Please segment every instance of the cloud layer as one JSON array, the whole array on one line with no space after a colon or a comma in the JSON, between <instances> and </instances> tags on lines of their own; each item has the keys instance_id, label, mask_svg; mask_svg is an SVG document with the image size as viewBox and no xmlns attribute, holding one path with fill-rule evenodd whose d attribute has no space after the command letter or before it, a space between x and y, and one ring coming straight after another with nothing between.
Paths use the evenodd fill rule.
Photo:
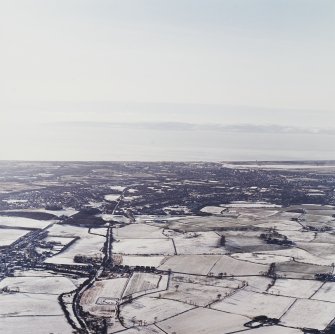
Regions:
<instances>
[{"instance_id":1,"label":"cloud layer","mask_svg":"<svg viewBox=\"0 0 335 334\"><path fill-rule=\"evenodd\" d=\"M232 133L253 134L290 134L335 135L335 128L314 128L290 126L283 126L272 124L265 125L255 124L231 124L227 125L223 124L213 124L209 123L205 124L181 122L104 122L57 122L53 123L49 123L48 126L55 126L61 128L98 128L146 130L161 131L208 131Z\"/></svg>"}]
</instances>

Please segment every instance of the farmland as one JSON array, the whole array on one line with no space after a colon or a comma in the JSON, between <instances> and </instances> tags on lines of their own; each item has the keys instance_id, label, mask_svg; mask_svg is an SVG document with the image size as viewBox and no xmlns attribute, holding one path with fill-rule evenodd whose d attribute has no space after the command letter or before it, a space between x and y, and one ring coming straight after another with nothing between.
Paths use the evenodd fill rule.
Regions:
<instances>
[{"instance_id":1,"label":"farmland","mask_svg":"<svg viewBox=\"0 0 335 334\"><path fill-rule=\"evenodd\" d=\"M202 334L236 333L259 334L331 334L335 329L335 196L335 167L295 168L288 164L287 168L257 167L229 163L58 163L57 167L48 163L8 163L0 163L3 188L0 195L0 333L85 333Z\"/></svg>"}]
</instances>

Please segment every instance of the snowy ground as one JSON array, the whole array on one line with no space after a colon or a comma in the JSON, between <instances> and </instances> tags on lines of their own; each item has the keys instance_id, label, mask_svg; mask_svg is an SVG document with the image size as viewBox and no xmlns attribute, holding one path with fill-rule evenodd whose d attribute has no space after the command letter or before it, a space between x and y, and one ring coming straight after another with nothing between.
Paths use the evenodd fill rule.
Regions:
<instances>
[{"instance_id":1,"label":"snowy ground","mask_svg":"<svg viewBox=\"0 0 335 334\"><path fill-rule=\"evenodd\" d=\"M17 229L10 229L0 228L0 247L12 245L11 244L21 237L29 233L29 230Z\"/></svg>"}]
</instances>

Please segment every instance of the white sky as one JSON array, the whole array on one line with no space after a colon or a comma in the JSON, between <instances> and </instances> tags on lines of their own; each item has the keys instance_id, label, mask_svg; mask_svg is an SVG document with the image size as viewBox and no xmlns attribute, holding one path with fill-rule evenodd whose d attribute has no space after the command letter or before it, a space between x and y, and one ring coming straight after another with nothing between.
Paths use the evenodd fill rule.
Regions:
<instances>
[{"instance_id":1,"label":"white sky","mask_svg":"<svg viewBox=\"0 0 335 334\"><path fill-rule=\"evenodd\" d=\"M147 149L163 132L143 128L134 140L137 145L143 139L141 155L131 142L118 150L113 147L101 149L106 143L120 138L105 129L105 135L101 137L101 123L128 123L168 122L229 125L256 125L296 127L318 132L335 127L335 2L330 0L48 0L0 0L0 141L0 159L30 159L73 160L98 159L102 160L137 159L149 160L164 159L162 151L167 149L159 139L154 153ZM245 131L234 132L230 139L239 143L236 147L227 145L220 150L218 146L207 159L279 158L335 159L335 153L330 146L320 155L324 145L335 138L333 134L323 140L319 134L303 141L313 142L313 150L302 153L299 136L294 141L280 131L280 135L266 151L260 149L254 133L249 135L247 126ZM189 132L185 132L178 142L170 141L167 158L179 160L198 143ZM208 146L191 157L199 159L212 150L218 140L202 131L203 140ZM83 144L88 128L79 122L94 127L89 140ZM134 133L127 124L121 134L132 137ZM187 143L180 155L181 141ZM270 150L277 150L280 154L271 156ZM250 147L250 135L254 140L254 146ZM71 121L71 128L63 125ZM292 142L288 148L284 142Z\"/></svg>"}]
</instances>

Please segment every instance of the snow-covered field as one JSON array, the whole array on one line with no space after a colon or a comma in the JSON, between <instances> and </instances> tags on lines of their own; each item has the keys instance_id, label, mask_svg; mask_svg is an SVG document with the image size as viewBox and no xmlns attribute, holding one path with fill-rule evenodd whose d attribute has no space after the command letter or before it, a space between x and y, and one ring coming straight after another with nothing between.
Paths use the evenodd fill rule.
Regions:
<instances>
[{"instance_id":1,"label":"snow-covered field","mask_svg":"<svg viewBox=\"0 0 335 334\"><path fill-rule=\"evenodd\" d=\"M215 264L221 257L220 255L179 255L177 256L173 256L166 259L166 260L158 269L162 270L166 270L166 271L170 269L174 272L194 274L203 275L207 275L211 269Z\"/></svg>"},{"instance_id":2,"label":"snow-covered field","mask_svg":"<svg viewBox=\"0 0 335 334\"><path fill-rule=\"evenodd\" d=\"M21 334L45 334L49 333L58 334L73 334L73 329L68 323L64 315L60 315L58 316L13 316L2 318L1 317L0 334L20 333ZM12 330L15 329L15 332Z\"/></svg>"},{"instance_id":3,"label":"snow-covered field","mask_svg":"<svg viewBox=\"0 0 335 334\"><path fill-rule=\"evenodd\" d=\"M162 277L159 275L148 273L139 273L135 272L132 276L128 283L124 293L124 296L132 295L141 292L146 291L150 291L158 288L159 286L160 281Z\"/></svg>"},{"instance_id":4,"label":"snow-covered field","mask_svg":"<svg viewBox=\"0 0 335 334\"><path fill-rule=\"evenodd\" d=\"M203 208L199 211L206 213L212 214L215 215L220 215L222 214L227 210L223 207L219 206L207 206Z\"/></svg>"},{"instance_id":5,"label":"snow-covered field","mask_svg":"<svg viewBox=\"0 0 335 334\"><path fill-rule=\"evenodd\" d=\"M325 301L334 302L335 304L335 282L326 282L321 288L312 298L313 299Z\"/></svg>"},{"instance_id":6,"label":"snow-covered field","mask_svg":"<svg viewBox=\"0 0 335 334\"><path fill-rule=\"evenodd\" d=\"M177 254L225 254L226 250L220 245L220 241L221 237L214 232L200 232L198 233L190 233L178 234L172 237L174 241L177 250Z\"/></svg>"},{"instance_id":7,"label":"snow-covered field","mask_svg":"<svg viewBox=\"0 0 335 334\"><path fill-rule=\"evenodd\" d=\"M285 297L281 296L275 296L268 294L257 293L249 291L238 291L230 297L226 298L222 301L220 301L212 305L212 308L231 313L243 315L252 318L261 315L265 315L271 318L280 318L289 308L295 300L294 298Z\"/></svg>"},{"instance_id":8,"label":"snow-covered field","mask_svg":"<svg viewBox=\"0 0 335 334\"><path fill-rule=\"evenodd\" d=\"M20 293L24 293L53 294L60 294L64 292L68 292L74 290L76 287L71 280L65 277L49 276L51 277L39 277L37 278L32 276L30 277L8 277L0 281L0 290L7 287L11 290L16 290L17 288Z\"/></svg>"},{"instance_id":9,"label":"snow-covered field","mask_svg":"<svg viewBox=\"0 0 335 334\"><path fill-rule=\"evenodd\" d=\"M45 261L46 263L63 264L74 264L73 258L77 255L81 255L95 257L103 257L102 249L106 239L104 236L95 234L89 234L87 228L77 227L72 226L68 225L62 225L56 224L51 227L48 231L50 236L76 237L80 238L77 240L66 249L57 254L50 258Z\"/></svg>"},{"instance_id":10,"label":"snow-covered field","mask_svg":"<svg viewBox=\"0 0 335 334\"><path fill-rule=\"evenodd\" d=\"M302 333L300 329L289 328L280 326L264 326L266 327L262 327L254 329L249 330L244 333L248 334L302 334Z\"/></svg>"},{"instance_id":11,"label":"snow-covered field","mask_svg":"<svg viewBox=\"0 0 335 334\"><path fill-rule=\"evenodd\" d=\"M219 311L203 308L197 308L162 322L158 324L165 332L170 334L174 333L187 334L205 334L203 333L217 334L232 333L246 329L243 325L251 320L246 317L239 315L220 312Z\"/></svg>"},{"instance_id":12,"label":"snow-covered field","mask_svg":"<svg viewBox=\"0 0 335 334\"><path fill-rule=\"evenodd\" d=\"M12 293L8 294L6 293L1 294L0 313L0 317L21 316L47 316L64 315L57 299L57 295L40 294Z\"/></svg>"},{"instance_id":13,"label":"snow-covered field","mask_svg":"<svg viewBox=\"0 0 335 334\"><path fill-rule=\"evenodd\" d=\"M325 329L329 323L333 320L335 312L335 303L332 303L314 300L302 299L298 299L294 304L281 320L283 324L291 327L310 328L321 330Z\"/></svg>"},{"instance_id":14,"label":"snow-covered field","mask_svg":"<svg viewBox=\"0 0 335 334\"><path fill-rule=\"evenodd\" d=\"M300 231L302 228L302 226L297 222L292 221L284 219L277 219L277 216L276 219L271 219L263 223L261 221L258 225L257 223L257 227L266 228L271 229L269 228L273 228L279 231Z\"/></svg>"},{"instance_id":15,"label":"snow-covered field","mask_svg":"<svg viewBox=\"0 0 335 334\"><path fill-rule=\"evenodd\" d=\"M164 256L140 256L122 255L122 260L121 264L125 266L127 265L130 266L150 266L156 267L160 266L165 258Z\"/></svg>"},{"instance_id":16,"label":"snow-covered field","mask_svg":"<svg viewBox=\"0 0 335 334\"><path fill-rule=\"evenodd\" d=\"M239 260L246 261L254 263L263 264L267 264L285 262L289 261L293 258L292 257L286 256L267 254L260 254L255 252L253 253L237 253L231 254L231 258L232 257Z\"/></svg>"},{"instance_id":17,"label":"snow-covered field","mask_svg":"<svg viewBox=\"0 0 335 334\"><path fill-rule=\"evenodd\" d=\"M220 205L223 207L232 208L280 208L281 206L265 202L252 202L238 201L234 201L229 204L224 204Z\"/></svg>"},{"instance_id":18,"label":"snow-covered field","mask_svg":"<svg viewBox=\"0 0 335 334\"><path fill-rule=\"evenodd\" d=\"M120 330L122 330L122 334L140 334L138 333L145 334L164 334L164 332L160 330L157 326L153 325L149 325L151 326L142 327L144 326L137 326L132 328L126 329L128 330L123 330L123 326ZM108 332L108 334L113 333L114 333L114 331L112 332ZM114 330L114 328L111 329Z\"/></svg>"},{"instance_id":19,"label":"snow-covered field","mask_svg":"<svg viewBox=\"0 0 335 334\"><path fill-rule=\"evenodd\" d=\"M88 289L83 293L80 303L83 308L83 310L97 316L110 316L115 310L116 301L121 298L124 290L128 281L128 278L118 278L114 279L108 279L104 280L96 281L93 286Z\"/></svg>"},{"instance_id":20,"label":"snow-covered field","mask_svg":"<svg viewBox=\"0 0 335 334\"><path fill-rule=\"evenodd\" d=\"M175 253L173 245L172 240L168 239L162 239L164 238L160 239L121 239L113 243L113 251L114 253L130 255L150 255L148 254L157 255L172 255Z\"/></svg>"},{"instance_id":21,"label":"snow-covered field","mask_svg":"<svg viewBox=\"0 0 335 334\"><path fill-rule=\"evenodd\" d=\"M111 298L116 299L121 298L124 289L128 281L128 278L116 278L114 279L107 279L96 281L92 287L84 292L82 301L82 304L92 303L96 303L96 298L101 297Z\"/></svg>"},{"instance_id":22,"label":"snow-covered field","mask_svg":"<svg viewBox=\"0 0 335 334\"><path fill-rule=\"evenodd\" d=\"M69 217L79 212L73 208L64 208L60 210L49 210L42 208L38 209L30 209L14 210L16 211L32 213L36 212L41 213L46 213L51 214L58 217L65 216Z\"/></svg>"},{"instance_id":23,"label":"snow-covered field","mask_svg":"<svg viewBox=\"0 0 335 334\"><path fill-rule=\"evenodd\" d=\"M263 251L258 253L269 255L269 254L282 256L286 256L294 258L296 262L319 265L330 265L335 262L335 256L334 254L330 254L327 258L323 258L318 256L316 256L302 249L298 248L289 248L291 249L287 249L268 251Z\"/></svg>"},{"instance_id":24,"label":"snow-covered field","mask_svg":"<svg viewBox=\"0 0 335 334\"><path fill-rule=\"evenodd\" d=\"M335 283L318 281L314 274L333 273L335 260L335 237L332 231L316 229L327 226L332 228L334 209L313 206L283 208L264 202L235 202L228 205L206 206L203 211L214 214L210 216L136 216L136 224L124 216L104 215L105 220L115 220L113 227L112 257L114 265L157 267L155 273L144 272L143 268L116 273L106 271L83 293L80 303L84 310L92 315L113 319L117 306L120 301L120 316L127 327L135 327L128 330L121 326L122 320L115 328L125 333L160 334L205 334L220 334L237 332L255 334L297 334L302 332L298 328L306 327L323 330L335 317ZM61 322L60 328L67 334L69 328L62 323L63 315L57 297L60 293L73 291L84 279L62 277L60 273L21 269L15 271L14 277L8 277L0 281L0 290L5 289L1 295L0 318L11 324L9 317L32 320L32 316L39 318L53 316ZM49 221L45 222L24 218L0 217L0 223L29 224L52 224L47 230L48 235L39 242L57 244L52 252L61 251L44 262L58 264L74 264L73 258L77 255L101 258L107 230L106 225L91 229ZM243 325L259 315L280 319L278 326L268 326L251 329ZM4 227L0 232L0 245L5 246L30 230L10 229ZM290 245L272 244L260 236L264 233L279 237L279 233L295 243ZM111 326L107 333L114 332ZM0 320L0 334L3 326ZM114 191L124 191L115 187Z\"/></svg>"},{"instance_id":25,"label":"snow-covered field","mask_svg":"<svg viewBox=\"0 0 335 334\"><path fill-rule=\"evenodd\" d=\"M228 256L222 256L219 260L210 271L215 275L217 275L220 273L224 273L228 276L235 275L233 276L254 275L261 275L267 272L269 266L260 264L252 263L235 259Z\"/></svg>"},{"instance_id":26,"label":"snow-covered field","mask_svg":"<svg viewBox=\"0 0 335 334\"><path fill-rule=\"evenodd\" d=\"M117 201L119 199L120 195L118 194L109 194L104 196L105 200L110 202Z\"/></svg>"},{"instance_id":27,"label":"snow-covered field","mask_svg":"<svg viewBox=\"0 0 335 334\"><path fill-rule=\"evenodd\" d=\"M321 286L323 282L312 280L306 280L284 279L277 279L274 286L271 287L268 291L270 294L286 296L298 298L310 298Z\"/></svg>"},{"instance_id":28,"label":"snow-covered field","mask_svg":"<svg viewBox=\"0 0 335 334\"><path fill-rule=\"evenodd\" d=\"M191 212L189 208L185 206L177 205L173 205L175 206L168 206L163 208L163 211L168 214L171 214L171 212L177 212L175 211L182 212L184 214L190 214Z\"/></svg>"},{"instance_id":29,"label":"snow-covered field","mask_svg":"<svg viewBox=\"0 0 335 334\"><path fill-rule=\"evenodd\" d=\"M167 238L163 233L163 228L158 227L145 224L132 224L119 228L114 228L113 231L114 237L117 239L129 238L130 239L137 239L162 238Z\"/></svg>"},{"instance_id":30,"label":"snow-covered field","mask_svg":"<svg viewBox=\"0 0 335 334\"><path fill-rule=\"evenodd\" d=\"M132 326L133 324L132 320L135 316L136 321L145 320L149 324L169 318L193 308L193 306L181 302L170 300L164 299L156 297L141 297L136 299L130 304L126 304L121 307L121 315L124 319L125 324L128 326Z\"/></svg>"},{"instance_id":31,"label":"snow-covered field","mask_svg":"<svg viewBox=\"0 0 335 334\"><path fill-rule=\"evenodd\" d=\"M117 185L115 186L110 186L109 188L112 190L121 192L127 188L125 186L121 186Z\"/></svg>"},{"instance_id":32,"label":"snow-covered field","mask_svg":"<svg viewBox=\"0 0 335 334\"><path fill-rule=\"evenodd\" d=\"M16 229L10 229L0 228L0 247L12 245L11 244L21 237L25 235L29 232L28 230Z\"/></svg>"},{"instance_id":33,"label":"snow-covered field","mask_svg":"<svg viewBox=\"0 0 335 334\"><path fill-rule=\"evenodd\" d=\"M188 304L192 305L201 306L203 307L209 304L222 298L227 294L231 293L234 289L227 288L214 286L210 286L198 284L191 283L171 282L169 290L160 293L161 297L168 299L181 301Z\"/></svg>"},{"instance_id":34,"label":"snow-covered field","mask_svg":"<svg viewBox=\"0 0 335 334\"><path fill-rule=\"evenodd\" d=\"M186 283L192 283L198 285L218 287L226 288L231 289L237 289L243 287L242 280L233 278L217 278L209 276L203 276L184 274L177 273L173 273L171 276L171 284Z\"/></svg>"},{"instance_id":35,"label":"snow-covered field","mask_svg":"<svg viewBox=\"0 0 335 334\"><path fill-rule=\"evenodd\" d=\"M0 216L0 226L14 228L38 229L41 229L47 227L50 223L51 225L51 221L45 221L27 218L19 217L12 217Z\"/></svg>"}]
</instances>

